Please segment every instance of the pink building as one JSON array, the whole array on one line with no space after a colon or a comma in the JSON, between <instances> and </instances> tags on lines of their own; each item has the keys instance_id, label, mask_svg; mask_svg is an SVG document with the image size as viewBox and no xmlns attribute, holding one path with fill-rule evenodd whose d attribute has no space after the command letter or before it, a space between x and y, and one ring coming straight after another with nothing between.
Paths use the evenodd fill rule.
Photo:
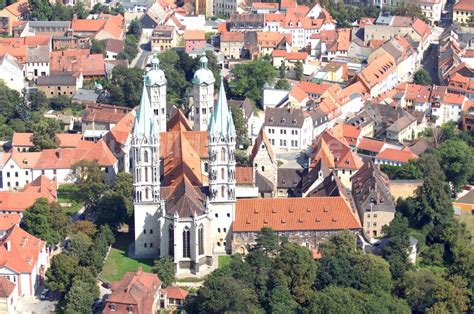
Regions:
<instances>
[{"instance_id":1,"label":"pink building","mask_svg":"<svg viewBox=\"0 0 474 314\"><path fill-rule=\"evenodd\" d=\"M185 50L186 53L190 53L193 49L198 48L202 48L204 47L206 43L205 36L205 32L202 30L188 30L184 32Z\"/></svg>"}]
</instances>

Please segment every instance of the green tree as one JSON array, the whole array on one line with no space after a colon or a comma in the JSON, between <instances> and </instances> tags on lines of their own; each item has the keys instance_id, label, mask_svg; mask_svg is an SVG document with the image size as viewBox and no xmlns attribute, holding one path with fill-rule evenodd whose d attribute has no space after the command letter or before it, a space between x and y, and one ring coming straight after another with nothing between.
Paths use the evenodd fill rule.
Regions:
<instances>
[{"instance_id":1,"label":"green tree","mask_svg":"<svg viewBox=\"0 0 474 314\"><path fill-rule=\"evenodd\" d=\"M256 243L252 249L252 251L260 251L268 255L275 255L279 247L279 242L280 240L278 234L270 228L264 226L257 235L255 241Z\"/></svg>"},{"instance_id":2,"label":"green tree","mask_svg":"<svg viewBox=\"0 0 474 314\"><path fill-rule=\"evenodd\" d=\"M50 99L49 103L51 108L58 111L61 111L70 106L71 106L71 100L68 96L64 95L59 95Z\"/></svg>"},{"instance_id":3,"label":"green tree","mask_svg":"<svg viewBox=\"0 0 474 314\"><path fill-rule=\"evenodd\" d=\"M78 267L79 261L76 257L65 254L57 254L52 257L51 261L51 265L46 273L46 286L53 291L58 291L64 293L69 290Z\"/></svg>"},{"instance_id":4,"label":"green tree","mask_svg":"<svg viewBox=\"0 0 474 314\"><path fill-rule=\"evenodd\" d=\"M139 51L138 48L138 42L137 37L136 39L134 35L127 35L125 39L124 46L124 50L118 54L117 58L119 59L128 60L130 63L136 57Z\"/></svg>"},{"instance_id":5,"label":"green tree","mask_svg":"<svg viewBox=\"0 0 474 314\"><path fill-rule=\"evenodd\" d=\"M385 238L389 240L388 244L382 249L382 255L389 263L392 276L396 279L400 279L406 271L410 269L411 266L409 262L410 242L409 235L408 220L400 214L396 214L395 218L391 221L390 225L382 227L385 235Z\"/></svg>"},{"instance_id":6,"label":"green tree","mask_svg":"<svg viewBox=\"0 0 474 314\"><path fill-rule=\"evenodd\" d=\"M31 109L29 105L28 96L28 92L26 88L25 87L22 91L22 95L21 100L20 102L16 104L15 110L16 114L23 122L24 123L28 123L30 119L30 115Z\"/></svg>"},{"instance_id":7,"label":"green tree","mask_svg":"<svg viewBox=\"0 0 474 314\"><path fill-rule=\"evenodd\" d=\"M235 153L235 157L237 166L248 166L249 164L249 157L248 153L244 150L238 149L236 149Z\"/></svg>"},{"instance_id":8,"label":"green tree","mask_svg":"<svg viewBox=\"0 0 474 314\"><path fill-rule=\"evenodd\" d=\"M29 233L45 241L49 244L56 244L66 236L71 222L69 217L64 212L58 203L48 203L47 198L39 198L25 211L21 223L21 227Z\"/></svg>"},{"instance_id":9,"label":"green tree","mask_svg":"<svg viewBox=\"0 0 474 314\"><path fill-rule=\"evenodd\" d=\"M414 313L420 313L424 312L430 308L437 308L441 306L447 309L449 313L462 313L466 311L468 300L466 294L466 292L456 286L452 283L435 274L431 271L426 269L422 269L417 271L408 271L403 278L400 284L403 292L403 296L411 307Z\"/></svg>"},{"instance_id":10,"label":"green tree","mask_svg":"<svg viewBox=\"0 0 474 314\"><path fill-rule=\"evenodd\" d=\"M299 81L302 79L303 75L304 67L302 62L298 61L297 61L294 68L295 75L295 79Z\"/></svg>"},{"instance_id":11,"label":"green tree","mask_svg":"<svg viewBox=\"0 0 474 314\"><path fill-rule=\"evenodd\" d=\"M74 279L72 285L70 289L65 296L65 313L87 313L91 312L91 309L95 299L99 297L99 287L95 283L91 284L87 282L82 281L78 279Z\"/></svg>"},{"instance_id":12,"label":"green tree","mask_svg":"<svg viewBox=\"0 0 474 314\"><path fill-rule=\"evenodd\" d=\"M21 98L19 93L15 90L8 88L3 81L0 81L0 102L3 106L0 106L0 114L4 116L5 118L9 119L13 119L15 116L15 109L17 105L21 102Z\"/></svg>"},{"instance_id":13,"label":"green tree","mask_svg":"<svg viewBox=\"0 0 474 314\"><path fill-rule=\"evenodd\" d=\"M115 192L111 191L105 191L102 196L98 202L97 205L92 208L92 211L96 218L96 222L98 225L107 224L114 230L117 230L121 224L128 222L129 215L128 214L128 207L127 200L121 195Z\"/></svg>"},{"instance_id":14,"label":"green tree","mask_svg":"<svg viewBox=\"0 0 474 314\"><path fill-rule=\"evenodd\" d=\"M32 111L41 111L46 108L48 107L48 100L44 92L42 91L37 91L35 92L30 92L29 95L30 107Z\"/></svg>"},{"instance_id":15,"label":"green tree","mask_svg":"<svg viewBox=\"0 0 474 314\"><path fill-rule=\"evenodd\" d=\"M68 253L78 258L81 265L84 265L84 262L88 260L90 252L90 249L92 245L92 239L84 233L78 233L70 236L68 246Z\"/></svg>"},{"instance_id":16,"label":"green tree","mask_svg":"<svg viewBox=\"0 0 474 314\"><path fill-rule=\"evenodd\" d=\"M91 39L91 47L90 49L91 53L96 54L103 54L105 57L106 51L106 40L101 40Z\"/></svg>"},{"instance_id":17,"label":"green tree","mask_svg":"<svg viewBox=\"0 0 474 314\"><path fill-rule=\"evenodd\" d=\"M50 19L52 13L52 9L48 1L49 0L28 0L29 8L29 12L31 17L40 21L46 21Z\"/></svg>"},{"instance_id":18,"label":"green tree","mask_svg":"<svg viewBox=\"0 0 474 314\"><path fill-rule=\"evenodd\" d=\"M129 173L121 172L117 174L115 179L114 184L112 188L113 192L114 192L123 197L127 210L127 214L131 217L133 214L133 200L132 196L133 192L133 176Z\"/></svg>"},{"instance_id":19,"label":"green tree","mask_svg":"<svg viewBox=\"0 0 474 314\"><path fill-rule=\"evenodd\" d=\"M127 35L132 35L138 40L140 39L142 32L142 27L141 22L137 19L139 18L136 18L132 20L128 28Z\"/></svg>"},{"instance_id":20,"label":"green tree","mask_svg":"<svg viewBox=\"0 0 474 314\"><path fill-rule=\"evenodd\" d=\"M172 258L168 256L166 256L161 258L154 261L154 265L152 269L153 272L157 274L158 277L162 283L163 287L166 287L171 285L175 280L175 273L174 264Z\"/></svg>"},{"instance_id":21,"label":"green tree","mask_svg":"<svg viewBox=\"0 0 474 314\"><path fill-rule=\"evenodd\" d=\"M280 285L281 286L277 286L271 290L268 299L269 307L271 313L280 314L294 313L298 311L299 305L293 298L288 288Z\"/></svg>"},{"instance_id":22,"label":"green tree","mask_svg":"<svg viewBox=\"0 0 474 314\"><path fill-rule=\"evenodd\" d=\"M275 89L290 90L291 88L291 86L287 79L281 79L277 81L274 87Z\"/></svg>"},{"instance_id":23,"label":"green tree","mask_svg":"<svg viewBox=\"0 0 474 314\"><path fill-rule=\"evenodd\" d=\"M73 165L71 168L71 172L68 176L70 180L76 183L79 187L77 196L80 200L84 202L85 207L88 211L94 208L98 202L105 188L105 184L103 182L103 174L99 165L96 161L81 160Z\"/></svg>"},{"instance_id":24,"label":"green tree","mask_svg":"<svg viewBox=\"0 0 474 314\"><path fill-rule=\"evenodd\" d=\"M286 75L286 69L285 62L282 60L279 70L279 78L281 79L285 79Z\"/></svg>"},{"instance_id":25,"label":"green tree","mask_svg":"<svg viewBox=\"0 0 474 314\"><path fill-rule=\"evenodd\" d=\"M232 117L236 131L236 135L237 135L236 141L237 147L246 149L250 144L250 141L248 137L248 133L247 122L245 118L243 110L239 108L234 104L231 104L230 106Z\"/></svg>"},{"instance_id":26,"label":"green tree","mask_svg":"<svg viewBox=\"0 0 474 314\"><path fill-rule=\"evenodd\" d=\"M81 2L77 2L75 5L73 10L74 14L76 14L78 19L86 19L89 14L87 10L85 8L83 3Z\"/></svg>"},{"instance_id":27,"label":"green tree","mask_svg":"<svg viewBox=\"0 0 474 314\"><path fill-rule=\"evenodd\" d=\"M362 292L352 288L334 286L330 286L322 290L314 292L310 299L308 310L311 313L330 313L328 314L337 313L410 313L410 309L405 301L393 297L387 294L381 294L375 295Z\"/></svg>"},{"instance_id":28,"label":"green tree","mask_svg":"<svg viewBox=\"0 0 474 314\"><path fill-rule=\"evenodd\" d=\"M229 276L222 276L214 272L209 277L198 291L197 298L198 310L202 313L210 313L208 314L229 312L240 313L254 313L260 309L255 292L239 280Z\"/></svg>"},{"instance_id":29,"label":"green tree","mask_svg":"<svg viewBox=\"0 0 474 314\"><path fill-rule=\"evenodd\" d=\"M413 80L415 84L424 85L431 85L432 81L432 80L429 74L426 70L422 68L423 69L418 70L414 75Z\"/></svg>"},{"instance_id":30,"label":"green tree","mask_svg":"<svg viewBox=\"0 0 474 314\"><path fill-rule=\"evenodd\" d=\"M388 175L390 179L394 180L398 179L405 180L421 179L423 175L422 172L418 166L417 161L411 160L409 162L404 164L401 166L382 165L381 170Z\"/></svg>"},{"instance_id":31,"label":"green tree","mask_svg":"<svg viewBox=\"0 0 474 314\"><path fill-rule=\"evenodd\" d=\"M125 67L121 65L117 65L119 66L115 66L112 72L112 77L108 85L111 95L111 100L112 104L121 105L125 105L132 108L139 105L142 90L143 80L143 75L144 73L142 69L136 67L130 68Z\"/></svg>"},{"instance_id":32,"label":"green tree","mask_svg":"<svg viewBox=\"0 0 474 314\"><path fill-rule=\"evenodd\" d=\"M261 59L257 59L248 63L238 64L232 70L233 79L229 83L232 94L243 97L247 97L256 102L262 98L262 90L265 84L271 84L276 75L276 71L270 62Z\"/></svg>"},{"instance_id":33,"label":"green tree","mask_svg":"<svg viewBox=\"0 0 474 314\"><path fill-rule=\"evenodd\" d=\"M50 14L49 20L56 21L69 21L72 19L73 15L73 8L69 6L66 6L60 3L57 3L52 6L51 16Z\"/></svg>"},{"instance_id":34,"label":"green tree","mask_svg":"<svg viewBox=\"0 0 474 314\"><path fill-rule=\"evenodd\" d=\"M316 263L315 263L311 252L306 248L293 242L286 242L281 245L277 255L273 264L272 280L288 288L295 301L300 304L304 304L309 296L310 291L316 276Z\"/></svg>"},{"instance_id":35,"label":"green tree","mask_svg":"<svg viewBox=\"0 0 474 314\"><path fill-rule=\"evenodd\" d=\"M463 186L469 182L467 181L474 176L474 149L462 140L447 140L435 151L439 157L441 166L444 171L447 180L452 184L455 191L460 191Z\"/></svg>"},{"instance_id":36,"label":"green tree","mask_svg":"<svg viewBox=\"0 0 474 314\"><path fill-rule=\"evenodd\" d=\"M92 237L96 234L97 230L96 225L92 222L88 220L78 220L73 224L72 229L72 234L75 234L82 233L90 237Z\"/></svg>"}]
</instances>

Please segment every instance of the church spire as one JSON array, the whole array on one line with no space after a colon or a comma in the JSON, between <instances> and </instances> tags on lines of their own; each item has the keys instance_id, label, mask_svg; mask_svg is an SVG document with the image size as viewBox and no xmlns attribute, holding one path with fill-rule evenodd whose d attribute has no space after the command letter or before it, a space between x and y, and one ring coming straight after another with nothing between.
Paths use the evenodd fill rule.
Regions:
<instances>
[{"instance_id":1,"label":"church spire","mask_svg":"<svg viewBox=\"0 0 474 314\"><path fill-rule=\"evenodd\" d=\"M147 90L145 82L146 78L144 78L144 81L142 93L139 110L136 116L134 125L133 134L136 138L143 137L152 137L156 136L155 132L156 132L153 110L152 110Z\"/></svg>"},{"instance_id":2,"label":"church spire","mask_svg":"<svg viewBox=\"0 0 474 314\"><path fill-rule=\"evenodd\" d=\"M209 126L209 134L219 139L222 138L228 141L234 138L236 133L235 128L233 121L231 112L229 109L228 105L222 75L220 85L217 103L213 112L211 118Z\"/></svg>"}]
</instances>

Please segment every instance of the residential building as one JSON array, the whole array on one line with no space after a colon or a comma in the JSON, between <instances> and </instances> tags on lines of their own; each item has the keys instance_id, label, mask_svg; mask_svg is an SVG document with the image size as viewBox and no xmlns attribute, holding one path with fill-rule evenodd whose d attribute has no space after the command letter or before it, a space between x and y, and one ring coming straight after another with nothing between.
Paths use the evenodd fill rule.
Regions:
<instances>
[{"instance_id":1,"label":"residential building","mask_svg":"<svg viewBox=\"0 0 474 314\"><path fill-rule=\"evenodd\" d=\"M81 122L81 132L86 136L87 131L108 131L110 130L129 113L132 109L128 107L124 107L112 105L102 104L96 104L92 103L90 104L86 104L82 117Z\"/></svg>"},{"instance_id":2,"label":"residential building","mask_svg":"<svg viewBox=\"0 0 474 314\"><path fill-rule=\"evenodd\" d=\"M370 97L375 97L383 93L392 89L398 85L396 66L395 60L389 53L384 53L376 58L364 69L357 75L359 80L367 89L369 91Z\"/></svg>"},{"instance_id":3,"label":"residential building","mask_svg":"<svg viewBox=\"0 0 474 314\"><path fill-rule=\"evenodd\" d=\"M236 13L242 13L244 12L239 12L239 7L245 2L241 0L233 0L229 1L223 0L213 0L212 3L212 13L216 16L231 16L235 14Z\"/></svg>"},{"instance_id":4,"label":"residential building","mask_svg":"<svg viewBox=\"0 0 474 314\"><path fill-rule=\"evenodd\" d=\"M121 40L124 38L125 32L125 27L124 18L121 14L113 15L101 13L94 19L73 19L71 22L71 28L74 32L83 36L96 38L94 39L98 40L107 39L111 38Z\"/></svg>"},{"instance_id":5,"label":"residential building","mask_svg":"<svg viewBox=\"0 0 474 314\"><path fill-rule=\"evenodd\" d=\"M124 41L112 38L110 38L105 40L105 46L106 46L105 50L106 54L105 56L105 60L115 60L120 53L123 52L124 48Z\"/></svg>"},{"instance_id":6,"label":"residential building","mask_svg":"<svg viewBox=\"0 0 474 314\"><path fill-rule=\"evenodd\" d=\"M312 144L312 118L302 109L296 109L289 106L275 108L267 107L265 110L265 117L264 128L271 144L274 147L280 150L303 150Z\"/></svg>"},{"instance_id":7,"label":"residential building","mask_svg":"<svg viewBox=\"0 0 474 314\"><path fill-rule=\"evenodd\" d=\"M241 32L222 32L220 38L220 43L221 51L227 59L241 59L242 54L244 46L244 40L245 34Z\"/></svg>"},{"instance_id":8,"label":"residential building","mask_svg":"<svg viewBox=\"0 0 474 314\"><path fill-rule=\"evenodd\" d=\"M399 119L389 126L386 130L386 137L387 139L402 143L406 140L412 140L416 138L417 134L417 119L410 115L405 115Z\"/></svg>"},{"instance_id":9,"label":"residential building","mask_svg":"<svg viewBox=\"0 0 474 314\"><path fill-rule=\"evenodd\" d=\"M472 101L468 101L464 104L462 114L462 127L464 131L470 131L474 129L474 102Z\"/></svg>"},{"instance_id":10,"label":"residential building","mask_svg":"<svg viewBox=\"0 0 474 314\"><path fill-rule=\"evenodd\" d=\"M273 66L279 68L283 63L287 70L293 70L296 64L296 63L300 62L303 66L303 68L306 64L309 56L308 53L304 52L288 52L284 50L273 50L272 52Z\"/></svg>"},{"instance_id":11,"label":"residential building","mask_svg":"<svg viewBox=\"0 0 474 314\"><path fill-rule=\"evenodd\" d=\"M446 2L445 0L416 0L415 2L421 10L423 14L429 21L431 26L437 26L441 20L442 15L444 6Z\"/></svg>"},{"instance_id":12,"label":"residential building","mask_svg":"<svg viewBox=\"0 0 474 314\"><path fill-rule=\"evenodd\" d=\"M3 27L6 31L8 35L12 35L12 28L14 22L22 20L24 16L28 13L29 9L27 0L21 0L4 7L0 12L0 17L3 21L7 20Z\"/></svg>"},{"instance_id":13,"label":"residential building","mask_svg":"<svg viewBox=\"0 0 474 314\"><path fill-rule=\"evenodd\" d=\"M30 152L34 150L34 145L31 138L33 133L28 133L14 132L12 139L11 147L12 145L12 151L25 152ZM56 135L59 141L59 148L78 148L81 144L85 144L89 145L91 143L85 143L82 140L82 134L60 133Z\"/></svg>"},{"instance_id":14,"label":"residential building","mask_svg":"<svg viewBox=\"0 0 474 314\"><path fill-rule=\"evenodd\" d=\"M461 118L462 109L467 98L463 95L448 93L446 87L442 86L433 86L431 94L431 115L434 117L436 126L440 126L446 123L451 122L459 122Z\"/></svg>"},{"instance_id":15,"label":"residential building","mask_svg":"<svg viewBox=\"0 0 474 314\"><path fill-rule=\"evenodd\" d=\"M18 62L16 58L7 53L0 57L0 80L2 80L8 88L13 89L21 93L25 86L24 77L23 72L24 66Z\"/></svg>"},{"instance_id":16,"label":"residential building","mask_svg":"<svg viewBox=\"0 0 474 314\"><path fill-rule=\"evenodd\" d=\"M395 215L395 205L390 192L388 176L381 171L372 161L366 162L352 178L352 195L356 205L364 232L364 236L371 242L375 241L384 235L382 227L390 224Z\"/></svg>"},{"instance_id":17,"label":"residential building","mask_svg":"<svg viewBox=\"0 0 474 314\"><path fill-rule=\"evenodd\" d=\"M343 185L350 189L351 183L351 178L363 165L362 159L353 151L344 137L339 134L333 133L329 130L325 130L316 140L315 144L313 146L309 168L312 169L328 169L332 171L334 175L338 176ZM321 182L317 180L312 184L313 188Z\"/></svg>"},{"instance_id":18,"label":"residential building","mask_svg":"<svg viewBox=\"0 0 474 314\"><path fill-rule=\"evenodd\" d=\"M205 44L206 44L205 33L203 30L185 30L183 38L184 38L185 48L185 52L189 53L190 52L195 49L200 49L204 48Z\"/></svg>"},{"instance_id":19,"label":"residential building","mask_svg":"<svg viewBox=\"0 0 474 314\"><path fill-rule=\"evenodd\" d=\"M260 174L267 179L272 183L272 194L275 195L277 186L278 166L275 153L274 152L273 147L268 137L264 128L262 128L256 140L251 152L250 157L250 163L255 171Z\"/></svg>"},{"instance_id":20,"label":"residential building","mask_svg":"<svg viewBox=\"0 0 474 314\"><path fill-rule=\"evenodd\" d=\"M377 165L383 165L400 166L406 163L410 160L414 160L419 157L413 153L410 149L401 149L403 150L392 148L386 148L374 157L374 163Z\"/></svg>"},{"instance_id":21,"label":"residential building","mask_svg":"<svg viewBox=\"0 0 474 314\"><path fill-rule=\"evenodd\" d=\"M321 241L342 230L349 230L357 234L360 234L361 226L358 215L344 197L306 197L304 198L273 198L237 200L235 220L233 226L232 252L245 254L247 245L255 243L256 236L263 227L271 228L280 236L313 250L317 249Z\"/></svg>"},{"instance_id":22,"label":"residential building","mask_svg":"<svg viewBox=\"0 0 474 314\"><path fill-rule=\"evenodd\" d=\"M47 76L41 76L37 78L37 82L38 90L44 92L47 97L50 98L56 97L62 95L72 98L78 89L82 87L83 80L82 75L78 77L71 73L66 73L62 73L54 74Z\"/></svg>"},{"instance_id":23,"label":"residential building","mask_svg":"<svg viewBox=\"0 0 474 314\"><path fill-rule=\"evenodd\" d=\"M61 36L67 33L71 28L71 21L27 21L23 27L23 29L18 37L41 36Z\"/></svg>"},{"instance_id":24,"label":"residential building","mask_svg":"<svg viewBox=\"0 0 474 314\"><path fill-rule=\"evenodd\" d=\"M50 202L57 201L57 184L55 180L51 180L45 176L40 176L18 191L0 191L0 214L16 214L21 218L25 210L34 204L35 201L40 198L46 198Z\"/></svg>"},{"instance_id":25,"label":"residential building","mask_svg":"<svg viewBox=\"0 0 474 314\"><path fill-rule=\"evenodd\" d=\"M252 2L251 11L253 13L259 14L270 13L275 13L279 11L279 4L277 3L270 3L254 2L253 4Z\"/></svg>"},{"instance_id":26,"label":"residential building","mask_svg":"<svg viewBox=\"0 0 474 314\"><path fill-rule=\"evenodd\" d=\"M237 31L241 32L248 31L260 31L264 28L265 22L265 15L263 14L243 13L245 14L230 14L229 27L232 31Z\"/></svg>"},{"instance_id":27,"label":"residential building","mask_svg":"<svg viewBox=\"0 0 474 314\"><path fill-rule=\"evenodd\" d=\"M0 263L0 278L3 277L14 283L16 286L18 297L33 297L44 277L49 263L49 253L46 246L46 242L29 234L18 226L15 225L4 232L0 238L0 256L2 256Z\"/></svg>"},{"instance_id":28,"label":"residential building","mask_svg":"<svg viewBox=\"0 0 474 314\"><path fill-rule=\"evenodd\" d=\"M266 32L257 32L257 41L260 52L260 56L271 55L274 50L279 50L286 51L287 53L291 52L291 45L292 47L291 39L291 35L287 34L283 34L276 32L264 31Z\"/></svg>"},{"instance_id":29,"label":"residential building","mask_svg":"<svg viewBox=\"0 0 474 314\"><path fill-rule=\"evenodd\" d=\"M103 54L91 54L89 49L67 49L69 50L57 51L52 51L50 54L50 73L55 74L64 72L73 73L77 76L82 75L86 80L91 79L102 78L106 76L104 58Z\"/></svg>"},{"instance_id":30,"label":"residential building","mask_svg":"<svg viewBox=\"0 0 474 314\"><path fill-rule=\"evenodd\" d=\"M17 313L17 300L18 298L17 285L9 280L5 277L0 277L0 312L9 314Z\"/></svg>"},{"instance_id":31,"label":"residential building","mask_svg":"<svg viewBox=\"0 0 474 314\"><path fill-rule=\"evenodd\" d=\"M25 77L30 80L34 79L35 81L38 77L42 77L50 75L50 59L49 55L50 51L50 47L46 45L34 47L27 47L27 51L26 62L25 67L26 73Z\"/></svg>"},{"instance_id":32,"label":"residential building","mask_svg":"<svg viewBox=\"0 0 474 314\"><path fill-rule=\"evenodd\" d=\"M178 42L178 36L174 27L172 26L161 25L157 25L153 30L150 41L151 45L152 51L156 51L161 52L172 48L177 46Z\"/></svg>"},{"instance_id":33,"label":"residential building","mask_svg":"<svg viewBox=\"0 0 474 314\"><path fill-rule=\"evenodd\" d=\"M466 24L470 22L471 21L471 17L474 16L474 4L472 1L468 0L459 0L453 7L453 22L461 24Z\"/></svg>"}]
</instances>

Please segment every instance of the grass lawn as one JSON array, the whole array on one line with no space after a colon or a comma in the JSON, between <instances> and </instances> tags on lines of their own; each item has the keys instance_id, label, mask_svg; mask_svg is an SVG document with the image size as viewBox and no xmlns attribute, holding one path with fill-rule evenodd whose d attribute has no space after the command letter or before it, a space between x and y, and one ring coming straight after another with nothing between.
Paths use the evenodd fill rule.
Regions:
<instances>
[{"instance_id":1,"label":"grass lawn","mask_svg":"<svg viewBox=\"0 0 474 314\"><path fill-rule=\"evenodd\" d=\"M461 222L465 223L468 230L470 231L471 235L474 235L474 215L472 215L470 211L461 211L461 216L456 216L459 220ZM471 239L471 244L474 244L474 236L472 240Z\"/></svg>"},{"instance_id":2,"label":"grass lawn","mask_svg":"<svg viewBox=\"0 0 474 314\"><path fill-rule=\"evenodd\" d=\"M105 281L110 282L120 280L126 272L133 272L138 270L139 264L144 272L152 272L151 270L153 263L153 259L134 259L127 256L128 247L132 240L128 234L122 233L117 236L116 242L113 246L105 262L100 278Z\"/></svg>"},{"instance_id":3,"label":"grass lawn","mask_svg":"<svg viewBox=\"0 0 474 314\"><path fill-rule=\"evenodd\" d=\"M58 187L57 193L58 197L58 201L62 206L66 214L71 216L78 212L78 211L83 205L83 203L77 200L77 194L79 187L75 185L62 185Z\"/></svg>"},{"instance_id":4,"label":"grass lawn","mask_svg":"<svg viewBox=\"0 0 474 314\"><path fill-rule=\"evenodd\" d=\"M220 268L230 264L231 262L231 256L229 255L222 255L218 256L218 267Z\"/></svg>"}]
</instances>

